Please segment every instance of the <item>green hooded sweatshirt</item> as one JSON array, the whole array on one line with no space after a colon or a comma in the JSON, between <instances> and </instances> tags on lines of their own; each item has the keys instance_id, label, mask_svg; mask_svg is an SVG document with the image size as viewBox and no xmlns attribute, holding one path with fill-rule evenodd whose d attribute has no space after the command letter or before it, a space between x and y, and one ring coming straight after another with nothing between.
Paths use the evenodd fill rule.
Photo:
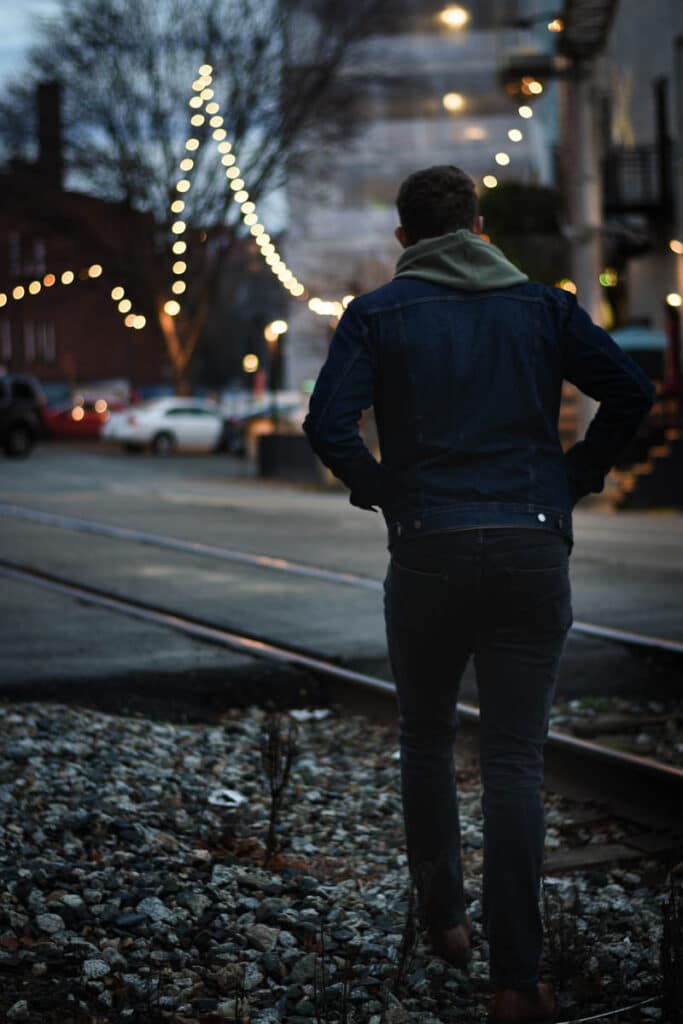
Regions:
<instances>
[{"instance_id":1,"label":"green hooded sweatshirt","mask_svg":"<svg viewBox=\"0 0 683 1024\"><path fill-rule=\"evenodd\" d=\"M398 261L395 277L419 278L440 285L470 291L482 291L508 287L526 282L529 278L516 268L497 247L467 229L461 229L445 235L424 239L406 248Z\"/></svg>"}]
</instances>

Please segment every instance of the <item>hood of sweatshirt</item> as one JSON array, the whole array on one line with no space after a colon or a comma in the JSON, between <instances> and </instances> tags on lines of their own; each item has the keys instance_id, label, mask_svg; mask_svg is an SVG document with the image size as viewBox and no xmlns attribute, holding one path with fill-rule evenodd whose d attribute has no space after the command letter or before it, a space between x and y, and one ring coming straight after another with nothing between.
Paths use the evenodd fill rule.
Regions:
<instances>
[{"instance_id":1,"label":"hood of sweatshirt","mask_svg":"<svg viewBox=\"0 0 683 1024\"><path fill-rule=\"evenodd\" d=\"M467 229L461 229L455 232L432 238L424 239L406 248L398 261L395 277L413 277L429 281L435 284L468 291L482 291L508 287L526 282L529 278L515 267L498 248Z\"/></svg>"}]
</instances>

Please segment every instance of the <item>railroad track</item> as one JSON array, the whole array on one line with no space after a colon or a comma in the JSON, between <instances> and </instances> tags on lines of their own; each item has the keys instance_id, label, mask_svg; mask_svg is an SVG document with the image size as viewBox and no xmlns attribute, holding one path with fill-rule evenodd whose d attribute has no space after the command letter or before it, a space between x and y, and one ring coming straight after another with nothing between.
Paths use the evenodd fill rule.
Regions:
<instances>
[{"instance_id":1,"label":"railroad track","mask_svg":"<svg viewBox=\"0 0 683 1024\"><path fill-rule=\"evenodd\" d=\"M297 647L276 642L266 636L242 631L90 585L0 558L0 576L32 584L97 607L176 630L197 641L217 645L267 662L303 669L328 682L335 699L344 699L343 689L350 685L384 700L394 698L395 690L393 683L373 675L359 672ZM595 799L609 800L616 812L660 829L670 822L672 813L678 814L683 796L683 770L645 757L613 749L554 730L549 730L546 760L548 775L558 789L562 779L568 779L575 795L581 794L585 797L587 786ZM458 710L462 722L476 729L479 719L478 707L459 701Z\"/></svg>"},{"instance_id":2,"label":"railroad track","mask_svg":"<svg viewBox=\"0 0 683 1024\"><path fill-rule=\"evenodd\" d=\"M586 846L591 857L582 864L568 862L556 868L561 871L580 866L606 864L670 852L683 844L683 836L676 831L683 792L683 770L552 730L547 738L546 771L550 787L584 799L609 803L611 813L642 826L621 846ZM270 637L244 631L80 582L74 579L4 559L0 561L0 576L36 586L91 605L178 631L196 641L222 646L263 661L304 670L325 681L336 699L342 698L350 686L385 703L394 698L394 686L388 680L352 669L298 647L273 641ZM382 582L353 574L336 572L279 558L242 552L73 517L59 515L0 503L0 513L44 525L143 544L176 552L355 587L380 591ZM677 659L683 652L683 643L580 622L573 625L576 632ZM630 1005L576 1020L573 1024L616 1018L636 1008L659 1001L653 996ZM460 702L458 708L462 724L476 730L480 713L474 705Z\"/></svg>"},{"instance_id":3,"label":"railroad track","mask_svg":"<svg viewBox=\"0 0 683 1024\"><path fill-rule=\"evenodd\" d=\"M205 557L218 561L240 564L306 578L340 584L368 590L382 591L382 581L355 574L330 570L282 558L252 553L170 537L158 534L55 513L49 513L14 504L0 502L0 514L30 522L77 532L137 543L165 550ZM683 642L665 638L582 621L574 621L571 629L574 633L616 643L636 651L661 656L683 656Z\"/></svg>"}]
</instances>

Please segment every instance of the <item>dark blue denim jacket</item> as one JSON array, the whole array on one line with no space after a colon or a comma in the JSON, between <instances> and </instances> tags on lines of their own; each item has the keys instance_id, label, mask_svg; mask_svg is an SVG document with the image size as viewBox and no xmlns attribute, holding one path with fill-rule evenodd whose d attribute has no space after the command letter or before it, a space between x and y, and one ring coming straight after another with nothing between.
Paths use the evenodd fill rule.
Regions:
<instances>
[{"instance_id":1,"label":"dark blue denim jacket","mask_svg":"<svg viewBox=\"0 0 683 1024\"><path fill-rule=\"evenodd\" d=\"M569 292L532 282L489 291L462 291L416 278L402 277L353 301L340 321L312 395L304 429L316 454L351 491L351 503L363 508L381 507L388 527L390 546L396 539L438 531L489 526L524 526L556 530L573 543L571 514L574 503L589 492L601 492L605 476L651 406L656 392L649 378L584 311ZM584 437L563 454L558 427L563 378L601 403ZM382 460L378 463L359 437L358 424L362 410L374 406Z\"/></svg>"}]
</instances>

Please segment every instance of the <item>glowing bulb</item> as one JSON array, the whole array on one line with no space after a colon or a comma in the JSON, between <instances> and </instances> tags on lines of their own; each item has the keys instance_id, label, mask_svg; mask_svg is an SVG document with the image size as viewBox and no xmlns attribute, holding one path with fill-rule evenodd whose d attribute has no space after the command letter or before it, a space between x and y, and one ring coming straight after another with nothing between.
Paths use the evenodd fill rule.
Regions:
<instances>
[{"instance_id":1,"label":"glowing bulb","mask_svg":"<svg viewBox=\"0 0 683 1024\"><path fill-rule=\"evenodd\" d=\"M171 231L175 234L181 234L185 232L186 228L186 224L182 220L178 220L171 225Z\"/></svg>"},{"instance_id":2,"label":"glowing bulb","mask_svg":"<svg viewBox=\"0 0 683 1024\"><path fill-rule=\"evenodd\" d=\"M198 72L200 76L207 76L213 74L213 67L209 64L204 64L199 67Z\"/></svg>"},{"instance_id":3,"label":"glowing bulb","mask_svg":"<svg viewBox=\"0 0 683 1024\"><path fill-rule=\"evenodd\" d=\"M219 144L217 148L220 153L229 153L232 148L231 142L224 141Z\"/></svg>"},{"instance_id":4,"label":"glowing bulb","mask_svg":"<svg viewBox=\"0 0 683 1024\"><path fill-rule=\"evenodd\" d=\"M205 87L205 83L200 79L196 79L192 84L192 90L199 92Z\"/></svg>"},{"instance_id":5,"label":"glowing bulb","mask_svg":"<svg viewBox=\"0 0 683 1024\"><path fill-rule=\"evenodd\" d=\"M257 243L262 247L270 243L270 237L264 230L260 236Z\"/></svg>"},{"instance_id":6,"label":"glowing bulb","mask_svg":"<svg viewBox=\"0 0 683 1024\"><path fill-rule=\"evenodd\" d=\"M287 321L283 320L274 320L270 325L271 329L274 334L278 336L286 333L288 329L288 325Z\"/></svg>"},{"instance_id":7,"label":"glowing bulb","mask_svg":"<svg viewBox=\"0 0 683 1024\"><path fill-rule=\"evenodd\" d=\"M186 179L180 179L176 185L176 191L183 193L187 192L191 188L191 184L190 180Z\"/></svg>"},{"instance_id":8,"label":"glowing bulb","mask_svg":"<svg viewBox=\"0 0 683 1024\"><path fill-rule=\"evenodd\" d=\"M7 300L7 295L4 293L0 293L0 307L4 307L7 303L8 299Z\"/></svg>"},{"instance_id":9,"label":"glowing bulb","mask_svg":"<svg viewBox=\"0 0 683 1024\"><path fill-rule=\"evenodd\" d=\"M28 290L30 294L34 295L39 293L42 287L41 282L35 280L30 282L28 286Z\"/></svg>"},{"instance_id":10,"label":"glowing bulb","mask_svg":"<svg viewBox=\"0 0 683 1024\"><path fill-rule=\"evenodd\" d=\"M675 292L667 293L666 302L669 306L674 307L680 307L683 303L683 299L679 293Z\"/></svg>"},{"instance_id":11,"label":"glowing bulb","mask_svg":"<svg viewBox=\"0 0 683 1024\"><path fill-rule=\"evenodd\" d=\"M519 115L523 118L526 119L533 117L533 111L531 107L527 105L523 105L518 108Z\"/></svg>"},{"instance_id":12,"label":"glowing bulb","mask_svg":"<svg viewBox=\"0 0 683 1024\"><path fill-rule=\"evenodd\" d=\"M442 102L445 109L451 112L456 112L462 110L466 104L464 98L461 93L451 92L444 95L442 99Z\"/></svg>"},{"instance_id":13,"label":"glowing bulb","mask_svg":"<svg viewBox=\"0 0 683 1024\"><path fill-rule=\"evenodd\" d=\"M184 241L179 239L173 243L172 248L172 252L177 255L181 255L186 252L187 247L187 243Z\"/></svg>"},{"instance_id":14,"label":"glowing bulb","mask_svg":"<svg viewBox=\"0 0 683 1024\"><path fill-rule=\"evenodd\" d=\"M246 203L250 194L244 190L238 190L232 198L238 203Z\"/></svg>"},{"instance_id":15,"label":"glowing bulb","mask_svg":"<svg viewBox=\"0 0 683 1024\"><path fill-rule=\"evenodd\" d=\"M278 262L278 257L274 254L267 256L265 261L267 265L272 266L273 266L274 263Z\"/></svg>"},{"instance_id":16,"label":"glowing bulb","mask_svg":"<svg viewBox=\"0 0 683 1024\"><path fill-rule=\"evenodd\" d=\"M669 247L671 251L679 255L683 254L683 242L676 239L672 239L669 243Z\"/></svg>"},{"instance_id":17,"label":"glowing bulb","mask_svg":"<svg viewBox=\"0 0 683 1024\"><path fill-rule=\"evenodd\" d=\"M180 305L177 301L173 300L168 300L164 305L164 311L170 316L176 316L180 311Z\"/></svg>"},{"instance_id":18,"label":"glowing bulb","mask_svg":"<svg viewBox=\"0 0 683 1024\"><path fill-rule=\"evenodd\" d=\"M261 246L262 255L267 256L272 255L275 251L275 246L269 243L266 243Z\"/></svg>"},{"instance_id":19,"label":"glowing bulb","mask_svg":"<svg viewBox=\"0 0 683 1024\"><path fill-rule=\"evenodd\" d=\"M259 366L259 360L257 354L249 353L243 357L242 364L243 370L248 373L253 373L257 371Z\"/></svg>"},{"instance_id":20,"label":"glowing bulb","mask_svg":"<svg viewBox=\"0 0 683 1024\"><path fill-rule=\"evenodd\" d=\"M79 405L74 407L71 412L71 416L74 421L78 422L84 419L85 413L83 407Z\"/></svg>"},{"instance_id":21,"label":"glowing bulb","mask_svg":"<svg viewBox=\"0 0 683 1024\"><path fill-rule=\"evenodd\" d=\"M577 294L577 288L576 284L572 280L567 278L562 279L556 283L556 287L558 287L573 294Z\"/></svg>"},{"instance_id":22,"label":"glowing bulb","mask_svg":"<svg viewBox=\"0 0 683 1024\"><path fill-rule=\"evenodd\" d=\"M227 154L221 157L221 163L227 167L232 167L236 162L236 157L232 154ZM237 169L235 176L239 175L239 171Z\"/></svg>"},{"instance_id":23,"label":"glowing bulb","mask_svg":"<svg viewBox=\"0 0 683 1024\"><path fill-rule=\"evenodd\" d=\"M45 287L52 287L56 282L56 278L54 274L48 272L43 279L43 283Z\"/></svg>"},{"instance_id":24,"label":"glowing bulb","mask_svg":"<svg viewBox=\"0 0 683 1024\"><path fill-rule=\"evenodd\" d=\"M107 401L103 399L99 399L95 401L94 407L96 412L101 414L107 411L108 405Z\"/></svg>"},{"instance_id":25,"label":"glowing bulb","mask_svg":"<svg viewBox=\"0 0 683 1024\"><path fill-rule=\"evenodd\" d=\"M194 159L187 157L189 158L185 158L180 162L179 167L181 171L187 172L193 169L194 165Z\"/></svg>"},{"instance_id":26,"label":"glowing bulb","mask_svg":"<svg viewBox=\"0 0 683 1024\"><path fill-rule=\"evenodd\" d=\"M191 117L190 121L191 125L196 127L205 124L205 119L204 115L200 114L196 114Z\"/></svg>"},{"instance_id":27,"label":"glowing bulb","mask_svg":"<svg viewBox=\"0 0 683 1024\"><path fill-rule=\"evenodd\" d=\"M118 301L124 297L125 291L122 286L115 286L111 291L111 297L114 301Z\"/></svg>"},{"instance_id":28,"label":"glowing bulb","mask_svg":"<svg viewBox=\"0 0 683 1024\"><path fill-rule=\"evenodd\" d=\"M209 123L210 127L214 128L218 128L222 127L224 120L222 116L217 115L212 117L211 116Z\"/></svg>"},{"instance_id":29,"label":"glowing bulb","mask_svg":"<svg viewBox=\"0 0 683 1024\"><path fill-rule=\"evenodd\" d=\"M174 281L171 287L172 292L177 295L184 293L187 287L185 281L177 280L179 281Z\"/></svg>"},{"instance_id":30,"label":"glowing bulb","mask_svg":"<svg viewBox=\"0 0 683 1024\"><path fill-rule=\"evenodd\" d=\"M535 95L540 95L543 91L544 87L543 87L542 83L536 80L532 80L528 85L529 92Z\"/></svg>"},{"instance_id":31,"label":"glowing bulb","mask_svg":"<svg viewBox=\"0 0 683 1024\"><path fill-rule=\"evenodd\" d=\"M243 179L239 177L235 177L230 181L230 186L233 191L239 191L243 189L245 184Z\"/></svg>"},{"instance_id":32,"label":"glowing bulb","mask_svg":"<svg viewBox=\"0 0 683 1024\"><path fill-rule=\"evenodd\" d=\"M127 298L123 298L118 304L118 308L119 312L123 313L127 313L131 310L132 306L132 302Z\"/></svg>"},{"instance_id":33,"label":"glowing bulb","mask_svg":"<svg viewBox=\"0 0 683 1024\"><path fill-rule=\"evenodd\" d=\"M495 161L501 166L507 166L510 162L510 158L508 154L504 152L499 152L495 154Z\"/></svg>"},{"instance_id":34,"label":"glowing bulb","mask_svg":"<svg viewBox=\"0 0 683 1024\"><path fill-rule=\"evenodd\" d=\"M62 272L61 279L61 284L68 285L73 283L75 276L73 272L69 270Z\"/></svg>"},{"instance_id":35,"label":"glowing bulb","mask_svg":"<svg viewBox=\"0 0 683 1024\"><path fill-rule=\"evenodd\" d=\"M220 141L225 139L227 134L225 129L218 127L212 133L213 140Z\"/></svg>"},{"instance_id":36,"label":"glowing bulb","mask_svg":"<svg viewBox=\"0 0 683 1024\"><path fill-rule=\"evenodd\" d=\"M487 138L487 131L482 126L474 125L467 126L464 131L464 137L469 140L479 141Z\"/></svg>"},{"instance_id":37,"label":"glowing bulb","mask_svg":"<svg viewBox=\"0 0 683 1024\"><path fill-rule=\"evenodd\" d=\"M200 144L199 140L195 138L189 138L185 144L185 148L189 151L194 151L198 149Z\"/></svg>"},{"instance_id":38,"label":"glowing bulb","mask_svg":"<svg viewBox=\"0 0 683 1024\"><path fill-rule=\"evenodd\" d=\"M185 261L179 260L173 263L172 270L175 275L180 275L185 273L187 269L187 265Z\"/></svg>"},{"instance_id":39,"label":"glowing bulb","mask_svg":"<svg viewBox=\"0 0 683 1024\"><path fill-rule=\"evenodd\" d=\"M439 15L440 20L448 29L460 30L467 24L470 18L469 11L458 5L453 5L445 8Z\"/></svg>"},{"instance_id":40,"label":"glowing bulb","mask_svg":"<svg viewBox=\"0 0 683 1024\"><path fill-rule=\"evenodd\" d=\"M347 295L342 298L342 304L345 310L348 306L353 300L355 296L351 295Z\"/></svg>"},{"instance_id":41,"label":"glowing bulb","mask_svg":"<svg viewBox=\"0 0 683 1024\"><path fill-rule=\"evenodd\" d=\"M241 205L241 210L243 214L248 215L253 214L255 210L255 204L250 201L246 201Z\"/></svg>"},{"instance_id":42,"label":"glowing bulb","mask_svg":"<svg viewBox=\"0 0 683 1024\"><path fill-rule=\"evenodd\" d=\"M217 114L220 108L218 102L210 102L212 103L207 103L206 108L206 112L210 115Z\"/></svg>"},{"instance_id":43,"label":"glowing bulb","mask_svg":"<svg viewBox=\"0 0 683 1024\"><path fill-rule=\"evenodd\" d=\"M564 21L560 18L555 18L547 24L548 31L555 33L561 33L564 29Z\"/></svg>"},{"instance_id":44,"label":"glowing bulb","mask_svg":"<svg viewBox=\"0 0 683 1024\"><path fill-rule=\"evenodd\" d=\"M482 180L485 187L490 189L494 188L498 185L498 181L496 176L490 174L484 176Z\"/></svg>"},{"instance_id":45,"label":"glowing bulb","mask_svg":"<svg viewBox=\"0 0 683 1024\"><path fill-rule=\"evenodd\" d=\"M25 291L24 287L19 285L14 287L12 291L12 297L16 300L20 300L24 297Z\"/></svg>"},{"instance_id":46,"label":"glowing bulb","mask_svg":"<svg viewBox=\"0 0 683 1024\"><path fill-rule=\"evenodd\" d=\"M256 221L251 228L251 234L257 239L264 234L264 229L263 225Z\"/></svg>"},{"instance_id":47,"label":"glowing bulb","mask_svg":"<svg viewBox=\"0 0 683 1024\"><path fill-rule=\"evenodd\" d=\"M513 142L520 142L523 138L523 134L521 130L515 128L511 128L507 134L509 139Z\"/></svg>"},{"instance_id":48,"label":"glowing bulb","mask_svg":"<svg viewBox=\"0 0 683 1024\"><path fill-rule=\"evenodd\" d=\"M124 325L129 328L133 327L136 317L135 313L129 313L124 320Z\"/></svg>"},{"instance_id":49,"label":"glowing bulb","mask_svg":"<svg viewBox=\"0 0 683 1024\"><path fill-rule=\"evenodd\" d=\"M189 106L194 109L201 108L203 102L199 96L193 96L189 101Z\"/></svg>"},{"instance_id":50,"label":"glowing bulb","mask_svg":"<svg viewBox=\"0 0 683 1024\"><path fill-rule=\"evenodd\" d=\"M255 212L247 212L244 218L244 222L246 226L253 227L257 222L257 216Z\"/></svg>"},{"instance_id":51,"label":"glowing bulb","mask_svg":"<svg viewBox=\"0 0 683 1024\"><path fill-rule=\"evenodd\" d=\"M174 201L173 201L170 207L171 212L176 213L180 213L184 210L185 206L185 202L179 199Z\"/></svg>"},{"instance_id":52,"label":"glowing bulb","mask_svg":"<svg viewBox=\"0 0 683 1024\"><path fill-rule=\"evenodd\" d=\"M146 324L146 318L142 315L138 315L134 317L133 325L133 329L140 330L144 328Z\"/></svg>"},{"instance_id":53,"label":"glowing bulb","mask_svg":"<svg viewBox=\"0 0 683 1024\"><path fill-rule=\"evenodd\" d=\"M201 91L200 96L203 101L211 100L214 95L214 91L209 88L205 88Z\"/></svg>"}]
</instances>

